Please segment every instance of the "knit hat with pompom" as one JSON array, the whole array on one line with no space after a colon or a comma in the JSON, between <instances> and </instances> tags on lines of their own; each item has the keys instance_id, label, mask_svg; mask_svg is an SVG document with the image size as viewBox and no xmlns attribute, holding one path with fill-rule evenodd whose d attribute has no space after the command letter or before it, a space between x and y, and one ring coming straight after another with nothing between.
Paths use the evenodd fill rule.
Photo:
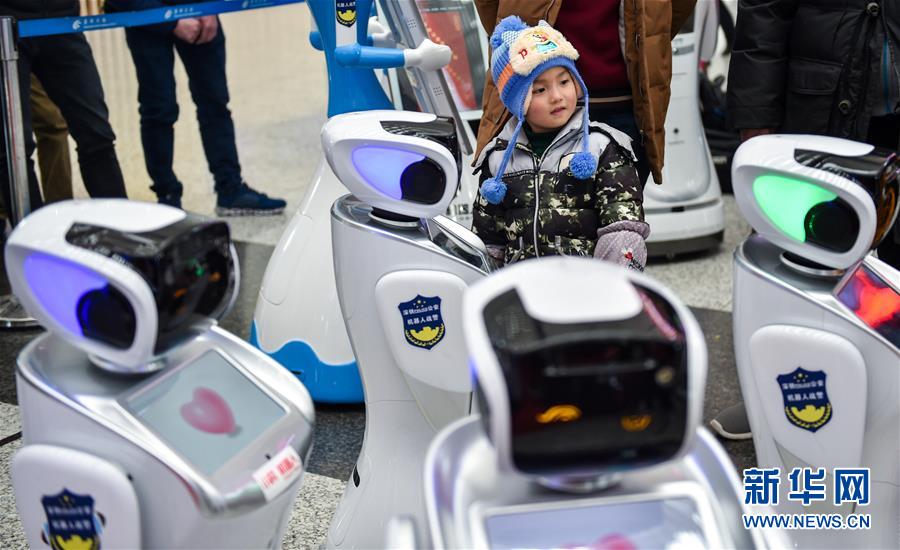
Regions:
<instances>
[{"instance_id":1,"label":"knit hat with pompom","mask_svg":"<svg viewBox=\"0 0 900 550\"><path fill-rule=\"evenodd\" d=\"M533 81L551 67L565 67L581 87L584 100L582 150L574 156L569 165L572 174L578 179L589 179L597 169L597 161L589 151L588 90L575 66L579 54L572 44L558 31L542 20L537 26L529 27L519 16L508 16L498 23L490 40L492 48L491 65L492 78L499 92L501 100L518 122L496 174L482 183L480 194L491 204L499 204L505 196L507 186L501 180L523 125L531 98Z\"/></svg>"}]
</instances>

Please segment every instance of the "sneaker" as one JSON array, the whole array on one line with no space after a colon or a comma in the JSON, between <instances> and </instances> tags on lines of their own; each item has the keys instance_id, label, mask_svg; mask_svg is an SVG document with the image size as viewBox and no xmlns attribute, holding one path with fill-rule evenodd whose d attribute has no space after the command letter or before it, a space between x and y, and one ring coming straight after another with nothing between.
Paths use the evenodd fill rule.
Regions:
<instances>
[{"instance_id":1,"label":"sneaker","mask_svg":"<svg viewBox=\"0 0 900 550\"><path fill-rule=\"evenodd\" d=\"M162 196L158 196L158 203L178 208L182 208L181 199L181 193L170 193Z\"/></svg>"},{"instance_id":2,"label":"sneaker","mask_svg":"<svg viewBox=\"0 0 900 550\"><path fill-rule=\"evenodd\" d=\"M249 187L245 182L236 191L229 193L219 193L217 199L216 214L221 216L277 215L282 213L286 205L285 200L269 197L263 193L258 192Z\"/></svg>"},{"instance_id":3,"label":"sneaker","mask_svg":"<svg viewBox=\"0 0 900 550\"><path fill-rule=\"evenodd\" d=\"M752 434L744 403L742 402L723 409L710 423L712 429L719 435L724 438L732 440L746 440L752 438Z\"/></svg>"}]
</instances>

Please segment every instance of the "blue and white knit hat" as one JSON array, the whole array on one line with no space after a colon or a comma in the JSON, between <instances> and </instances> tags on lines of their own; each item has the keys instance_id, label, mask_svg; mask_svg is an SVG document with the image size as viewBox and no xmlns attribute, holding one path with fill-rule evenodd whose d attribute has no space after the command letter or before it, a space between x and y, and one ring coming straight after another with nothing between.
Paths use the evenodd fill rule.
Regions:
<instances>
[{"instance_id":1,"label":"blue and white knit hat","mask_svg":"<svg viewBox=\"0 0 900 550\"><path fill-rule=\"evenodd\" d=\"M576 154L569 164L569 168L577 179L589 179L597 169L597 161L589 151L588 90L576 68L574 61L578 59L579 53L564 36L542 19L537 26L529 27L519 16L508 16L498 23L490 40L493 51L491 59L491 71L493 80L500 94L501 101L518 121L496 175L483 182L480 193L490 204L499 204L505 196L506 186L501 180L525 120L532 93L532 83L546 70L557 66L566 68L582 88L584 101L582 151Z\"/></svg>"}]
</instances>

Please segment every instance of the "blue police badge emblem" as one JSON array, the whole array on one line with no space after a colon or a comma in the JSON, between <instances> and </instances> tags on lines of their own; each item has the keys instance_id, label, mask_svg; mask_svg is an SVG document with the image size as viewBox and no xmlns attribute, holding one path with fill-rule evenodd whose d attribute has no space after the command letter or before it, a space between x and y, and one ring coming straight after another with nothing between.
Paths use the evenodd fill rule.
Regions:
<instances>
[{"instance_id":1,"label":"blue police badge emblem","mask_svg":"<svg viewBox=\"0 0 900 550\"><path fill-rule=\"evenodd\" d=\"M49 546L55 550L99 550L101 543L100 534L101 528L101 521L94 509L94 498L88 495L78 495L64 488L62 492L56 495L43 496L41 500L46 516L47 522L44 527L44 537Z\"/></svg>"},{"instance_id":2,"label":"blue police badge emblem","mask_svg":"<svg viewBox=\"0 0 900 550\"><path fill-rule=\"evenodd\" d=\"M418 295L410 301L399 303L398 307L402 316L404 332L407 342L416 347L430 350L442 340L445 334L445 327L441 313L441 298L437 296L433 297L425 297Z\"/></svg>"},{"instance_id":3,"label":"blue police badge emblem","mask_svg":"<svg viewBox=\"0 0 900 550\"><path fill-rule=\"evenodd\" d=\"M357 0L336 0L335 4L336 14L336 19L338 23L344 26L349 27L353 26L357 19Z\"/></svg>"},{"instance_id":4,"label":"blue police badge emblem","mask_svg":"<svg viewBox=\"0 0 900 550\"><path fill-rule=\"evenodd\" d=\"M808 371L798 366L794 371L788 374L778 375L777 380L783 396L785 415L790 423L814 433L828 423L832 416L833 412L826 388L826 373L822 371Z\"/></svg>"}]
</instances>

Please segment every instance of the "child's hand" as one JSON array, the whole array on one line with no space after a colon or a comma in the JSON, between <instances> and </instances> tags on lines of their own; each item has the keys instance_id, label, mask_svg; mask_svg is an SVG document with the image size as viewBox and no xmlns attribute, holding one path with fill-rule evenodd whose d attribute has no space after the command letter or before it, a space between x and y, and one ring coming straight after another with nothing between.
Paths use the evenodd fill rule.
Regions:
<instances>
[{"instance_id":1,"label":"child's hand","mask_svg":"<svg viewBox=\"0 0 900 550\"><path fill-rule=\"evenodd\" d=\"M494 261L497 267L502 267L505 263L505 257L506 247L499 245L486 245L486 247L488 254Z\"/></svg>"},{"instance_id":2,"label":"child's hand","mask_svg":"<svg viewBox=\"0 0 900 550\"><path fill-rule=\"evenodd\" d=\"M643 271L647 261L647 251L645 239L649 234L649 227L645 222L626 221L616 222L598 230L598 239L594 252L594 257L606 261L613 262L628 268Z\"/></svg>"}]
</instances>

